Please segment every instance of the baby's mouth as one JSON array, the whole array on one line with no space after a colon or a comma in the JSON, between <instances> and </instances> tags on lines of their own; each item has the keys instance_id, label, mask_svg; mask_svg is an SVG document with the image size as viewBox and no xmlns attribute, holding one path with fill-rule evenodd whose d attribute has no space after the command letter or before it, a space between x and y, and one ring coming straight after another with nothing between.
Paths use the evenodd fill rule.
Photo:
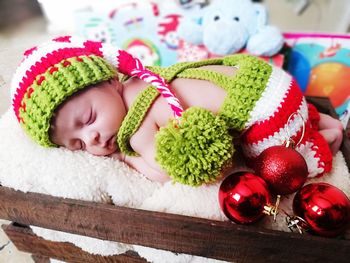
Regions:
<instances>
[{"instance_id":1,"label":"baby's mouth","mask_svg":"<svg viewBox=\"0 0 350 263\"><path fill-rule=\"evenodd\" d=\"M105 147L110 148L114 147L115 143L115 135L112 135L107 141L105 145Z\"/></svg>"}]
</instances>

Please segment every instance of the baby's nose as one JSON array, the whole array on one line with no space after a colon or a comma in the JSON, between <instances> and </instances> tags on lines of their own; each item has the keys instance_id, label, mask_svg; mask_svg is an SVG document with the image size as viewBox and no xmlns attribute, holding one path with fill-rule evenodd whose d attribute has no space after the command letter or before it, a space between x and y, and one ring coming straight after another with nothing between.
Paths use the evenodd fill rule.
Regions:
<instances>
[{"instance_id":1,"label":"baby's nose","mask_svg":"<svg viewBox=\"0 0 350 263\"><path fill-rule=\"evenodd\" d=\"M95 131L91 131L89 134L87 139L88 141L87 143L91 145L96 145L98 144L100 139L100 135L99 132Z\"/></svg>"}]
</instances>

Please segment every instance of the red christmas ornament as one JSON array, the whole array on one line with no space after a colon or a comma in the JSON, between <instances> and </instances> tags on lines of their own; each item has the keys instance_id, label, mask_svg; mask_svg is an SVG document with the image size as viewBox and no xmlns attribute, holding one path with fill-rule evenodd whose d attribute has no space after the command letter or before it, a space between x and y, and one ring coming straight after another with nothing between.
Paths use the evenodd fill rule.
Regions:
<instances>
[{"instance_id":1,"label":"red christmas ornament","mask_svg":"<svg viewBox=\"0 0 350 263\"><path fill-rule=\"evenodd\" d=\"M265 180L271 189L274 193L282 195L286 194L290 194L300 189L305 182L308 175L308 171L306 162L302 155L292 148L284 146L273 146L263 151L259 156L255 165L255 170L257 174Z\"/></svg>"},{"instance_id":2,"label":"red christmas ornament","mask_svg":"<svg viewBox=\"0 0 350 263\"><path fill-rule=\"evenodd\" d=\"M311 232L321 236L332 237L339 235L346 229L350 219L350 200L341 190L327 183L312 183L305 186L296 193L293 202L293 211L295 215L301 219L304 228L307 226Z\"/></svg>"},{"instance_id":3,"label":"red christmas ornament","mask_svg":"<svg viewBox=\"0 0 350 263\"><path fill-rule=\"evenodd\" d=\"M231 220L240 224L248 224L258 221L264 214L277 215L277 208L270 205L271 197L267 185L262 178L248 172L238 172L230 175L224 179L220 186L218 197L220 206L225 215Z\"/></svg>"}]
</instances>

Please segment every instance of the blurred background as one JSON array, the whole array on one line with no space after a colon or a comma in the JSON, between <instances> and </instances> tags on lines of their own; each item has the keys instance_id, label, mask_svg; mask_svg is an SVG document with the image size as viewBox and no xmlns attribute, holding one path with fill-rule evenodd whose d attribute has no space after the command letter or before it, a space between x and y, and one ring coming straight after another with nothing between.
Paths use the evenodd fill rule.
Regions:
<instances>
[{"instance_id":1,"label":"blurred background","mask_svg":"<svg viewBox=\"0 0 350 263\"><path fill-rule=\"evenodd\" d=\"M94 21L95 27L94 31L89 31L88 37L94 36L104 34L107 30L96 32L105 21L99 20L98 14L114 15L120 6L126 6L136 2L142 3L146 1L118 0L102 0L98 1L86 0L62 0L58 1L44 0L0 0L0 98L8 97L7 90L11 75L20 60L21 55L26 48L41 42L54 35L71 34L77 32L85 36L87 27ZM263 0L254 2L260 2L266 6L269 14L269 23L276 26L283 32L310 32L347 33L350 29L350 0ZM178 6L182 5L186 9L192 3L203 4L209 1L201 0L168 0L164 1L153 0L152 3L173 3ZM8 107L9 102L2 99L0 105L0 114ZM79 24L79 19L86 22ZM113 37L118 39L118 35Z\"/></svg>"},{"instance_id":2,"label":"blurred background","mask_svg":"<svg viewBox=\"0 0 350 263\"><path fill-rule=\"evenodd\" d=\"M21 59L23 53L27 48L57 35L76 34L101 40L119 45L122 34L129 34L133 30L141 34L152 35L152 29L160 37L165 37L160 40L168 44L165 57L171 58L174 53L170 53L176 43L170 34L166 35L160 32L158 28L141 28L140 17L152 20L159 12L155 4L161 4L168 10L177 10L178 14L185 15L197 10L193 6L202 6L209 3L204 0L153 0L150 5L146 6L145 1L117 0L102 0L98 1L88 0L62 0L58 1L48 0L0 0L0 115L10 107L9 90L12 75ZM266 6L269 16L269 23L277 27L283 32L304 32L334 34L346 34L350 32L350 0L264 0L259 2ZM4 234L0 232L0 263L22 262L33 262L28 255L18 252ZM110 24L110 20L122 15L122 10L128 9L135 13L139 11L143 14L139 17L132 17L123 24L124 28L119 28L114 24ZM170 23L168 19L163 29L172 34L171 27L177 21L173 18ZM129 40L127 48L132 48L132 44ZM348 85L341 84L349 91ZM152 63L161 63L155 59ZM340 96L344 98L344 92ZM162 61L162 66L166 62Z\"/></svg>"}]
</instances>

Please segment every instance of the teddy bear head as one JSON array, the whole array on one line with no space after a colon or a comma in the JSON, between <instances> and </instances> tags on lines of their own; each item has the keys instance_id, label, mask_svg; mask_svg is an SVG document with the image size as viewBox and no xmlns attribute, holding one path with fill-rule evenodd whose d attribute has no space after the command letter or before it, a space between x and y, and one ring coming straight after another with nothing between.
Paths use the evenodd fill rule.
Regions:
<instances>
[{"instance_id":1,"label":"teddy bear head","mask_svg":"<svg viewBox=\"0 0 350 263\"><path fill-rule=\"evenodd\" d=\"M272 55L278 52L283 44L283 39L282 35L277 28L267 25L267 10L262 4L254 3L250 0L216 0L209 5L202 9L200 15L195 19L186 20L180 29L180 34L185 40L194 44L202 44L212 53L220 55L231 54L237 52L243 48L247 48L250 53L257 55Z\"/></svg>"}]
</instances>

